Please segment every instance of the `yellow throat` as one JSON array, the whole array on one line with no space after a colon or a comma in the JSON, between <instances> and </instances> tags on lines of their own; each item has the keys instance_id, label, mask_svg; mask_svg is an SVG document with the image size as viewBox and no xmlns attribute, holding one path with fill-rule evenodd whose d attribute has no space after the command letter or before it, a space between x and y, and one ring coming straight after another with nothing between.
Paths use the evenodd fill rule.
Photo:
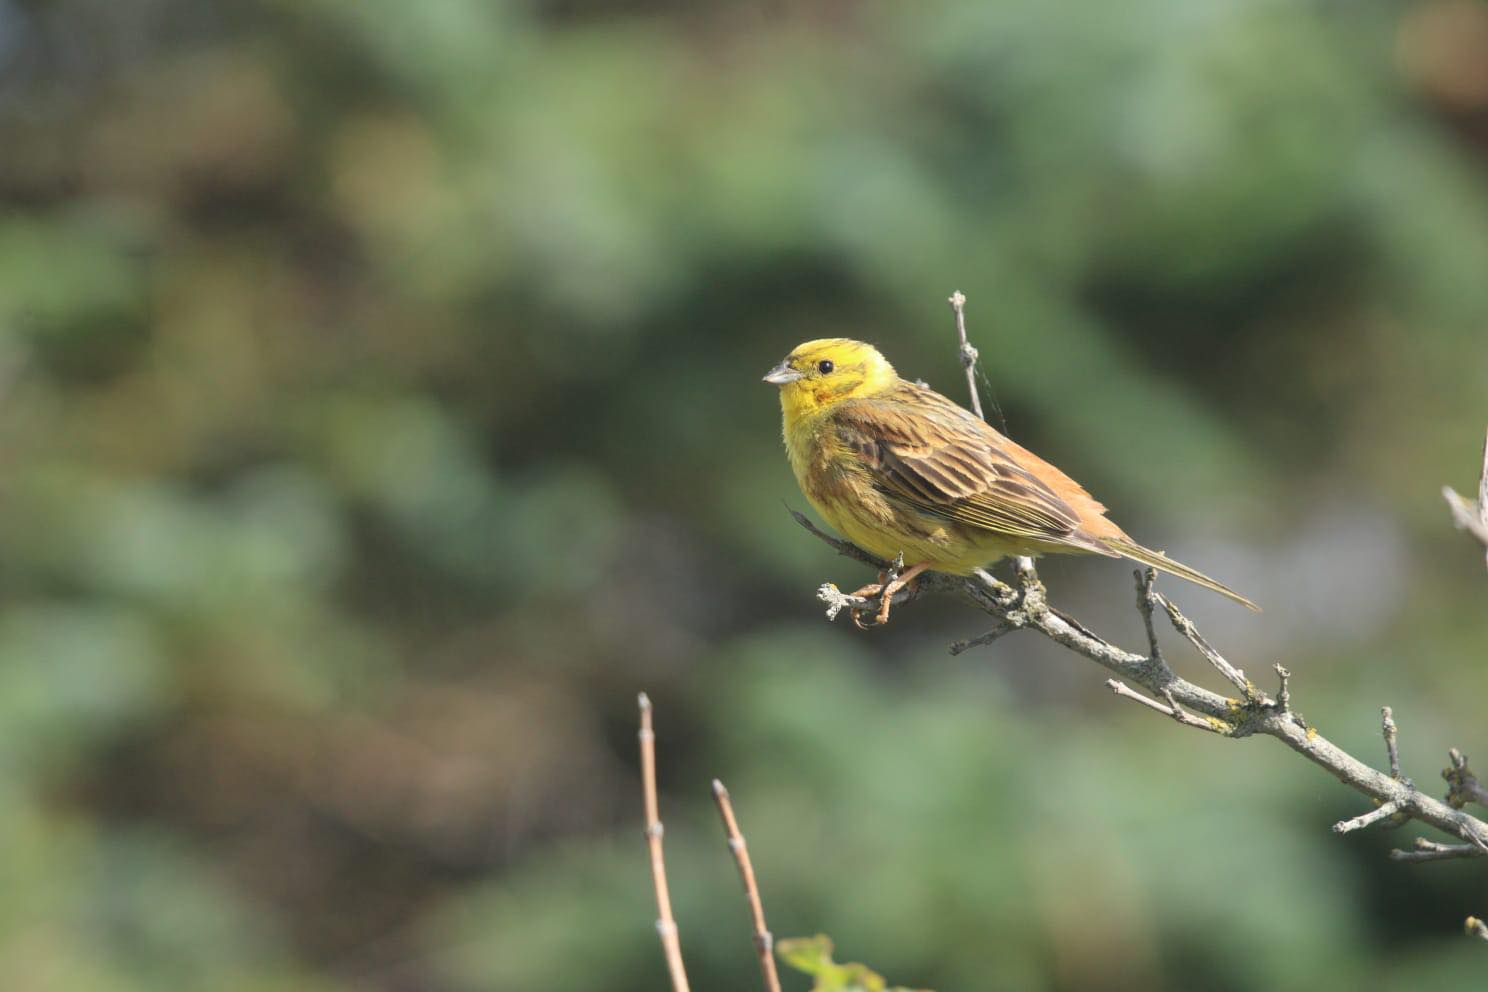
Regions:
<instances>
[{"instance_id":1,"label":"yellow throat","mask_svg":"<svg viewBox=\"0 0 1488 992\"><path fill-rule=\"evenodd\" d=\"M826 411L844 400L873 395L891 387L899 380L892 365L872 345L844 338L810 340L798 346L778 365L765 376L764 381L779 385L785 433L789 434L793 427Z\"/></svg>"}]
</instances>

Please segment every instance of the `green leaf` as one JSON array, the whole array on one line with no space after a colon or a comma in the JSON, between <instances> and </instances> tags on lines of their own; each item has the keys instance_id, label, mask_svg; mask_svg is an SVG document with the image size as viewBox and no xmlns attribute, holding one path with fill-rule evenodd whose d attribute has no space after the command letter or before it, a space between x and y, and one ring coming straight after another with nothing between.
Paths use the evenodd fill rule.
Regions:
<instances>
[{"instance_id":1,"label":"green leaf","mask_svg":"<svg viewBox=\"0 0 1488 992\"><path fill-rule=\"evenodd\" d=\"M915 992L902 986L888 987L884 978L861 963L837 964L832 959L834 947L832 940L825 935L819 934L814 937L784 939L777 944L777 953L785 963L797 970L816 977L811 992Z\"/></svg>"}]
</instances>

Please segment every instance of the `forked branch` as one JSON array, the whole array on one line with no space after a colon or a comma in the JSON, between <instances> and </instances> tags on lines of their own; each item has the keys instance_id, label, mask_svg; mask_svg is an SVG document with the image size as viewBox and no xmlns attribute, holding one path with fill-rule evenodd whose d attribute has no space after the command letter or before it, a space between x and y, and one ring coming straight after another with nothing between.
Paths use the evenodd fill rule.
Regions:
<instances>
[{"instance_id":1,"label":"forked branch","mask_svg":"<svg viewBox=\"0 0 1488 992\"><path fill-rule=\"evenodd\" d=\"M646 692L638 695L640 752L647 841L658 913L656 927L666 961L673 992L689 992L689 985L681 954L678 930L672 910L665 868L663 845L664 830L659 815L655 768L655 736L652 717L652 705ZM741 878L753 926L753 940L766 992L781 992L774 956L774 938L767 928L761 899L751 860L727 790L716 778L712 785L728 844Z\"/></svg>"}]
</instances>

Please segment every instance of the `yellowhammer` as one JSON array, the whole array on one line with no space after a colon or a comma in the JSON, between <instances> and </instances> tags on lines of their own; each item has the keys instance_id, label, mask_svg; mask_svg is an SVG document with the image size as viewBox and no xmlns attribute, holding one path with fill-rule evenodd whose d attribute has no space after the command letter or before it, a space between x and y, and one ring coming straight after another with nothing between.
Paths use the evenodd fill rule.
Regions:
<instances>
[{"instance_id":1,"label":"yellowhammer","mask_svg":"<svg viewBox=\"0 0 1488 992\"><path fill-rule=\"evenodd\" d=\"M927 569L962 575L1008 556L1063 553L1123 556L1194 582L1258 611L1254 603L1200 572L1136 543L1104 516L1105 508L1065 473L1000 434L978 417L933 390L901 379L887 360L870 344L842 338L803 342L763 378L780 387L784 441L796 479L808 500L829 524L862 549L889 560L902 553L907 569L885 589L885 576L856 592L861 596L883 596L876 622L886 622L892 594Z\"/></svg>"}]
</instances>

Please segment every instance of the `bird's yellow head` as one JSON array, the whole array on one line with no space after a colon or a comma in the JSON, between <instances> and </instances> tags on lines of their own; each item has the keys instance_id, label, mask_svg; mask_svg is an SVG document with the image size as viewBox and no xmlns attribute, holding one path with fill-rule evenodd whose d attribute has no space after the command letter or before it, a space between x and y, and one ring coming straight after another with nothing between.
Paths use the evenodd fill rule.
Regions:
<instances>
[{"instance_id":1,"label":"bird's yellow head","mask_svg":"<svg viewBox=\"0 0 1488 992\"><path fill-rule=\"evenodd\" d=\"M798 346L778 365L765 375L763 381L780 386L781 406L788 422L826 410L843 400L876 394L892 386L899 379L893 367L872 345L845 338L810 340Z\"/></svg>"}]
</instances>

